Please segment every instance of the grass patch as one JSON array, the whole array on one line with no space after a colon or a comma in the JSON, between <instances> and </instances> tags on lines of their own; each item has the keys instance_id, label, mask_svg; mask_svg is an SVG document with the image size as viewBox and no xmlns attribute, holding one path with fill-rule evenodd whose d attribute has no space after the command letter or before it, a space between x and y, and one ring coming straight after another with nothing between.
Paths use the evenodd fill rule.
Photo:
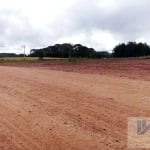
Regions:
<instances>
[{"instance_id":1,"label":"grass patch","mask_svg":"<svg viewBox=\"0 0 150 150\"><path fill-rule=\"evenodd\" d=\"M85 62L89 61L87 62L102 61L116 60L120 61L118 60L135 60L146 59L150 59L150 56L145 56L143 57L138 57L122 58L104 58L106 59L102 58L101 59L95 58L97 59L91 58L78 58L74 57L66 58L57 58L43 57L42 61L41 59L40 61L39 57L25 57L27 58L21 57L1 57L0 59L0 63L11 63L16 62L20 63L18 62L27 63L41 63L47 61L62 61L72 63Z\"/></svg>"},{"instance_id":2,"label":"grass patch","mask_svg":"<svg viewBox=\"0 0 150 150\"><path fill-rule=\"evenodd\" d=\"M59 60L67 60L63 58L64 59L60 58L54 58L44 57L41 61L41 59L38 58L40 57L25 57L27 58L21 57L1 57L0 59L0 63L5 63L18 62L19 63L20 62L29 63L33 63L46 61Z\"/></svg>"}]
</instances>

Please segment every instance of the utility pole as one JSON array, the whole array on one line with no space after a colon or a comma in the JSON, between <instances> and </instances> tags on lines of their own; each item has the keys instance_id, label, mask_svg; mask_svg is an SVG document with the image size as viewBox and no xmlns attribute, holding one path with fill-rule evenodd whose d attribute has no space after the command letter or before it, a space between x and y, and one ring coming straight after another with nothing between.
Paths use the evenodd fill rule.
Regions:
<instances>
[{"instance_id":1,"label":"utility pole","mask_svg":"<svg viewBox=\"0 0 150 150\"><path fill-rule=\"evenodd\" d=\"M25 50L26 46L24 45L22 45L22 47L24 51L24 61L26 56L25 54Z\"/></svg>"}]
</instances>

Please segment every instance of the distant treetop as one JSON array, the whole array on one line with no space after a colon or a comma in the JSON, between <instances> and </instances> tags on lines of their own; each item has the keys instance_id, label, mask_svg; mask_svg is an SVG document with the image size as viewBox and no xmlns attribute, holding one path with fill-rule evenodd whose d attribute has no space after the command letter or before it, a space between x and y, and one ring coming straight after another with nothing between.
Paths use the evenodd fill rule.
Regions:
<instances>
[{"instance_id":1,"label":"distant treetop","mask_svg":"<svg viewBox=\"0 0 150 150\"><path fill-rule=\"evenodd\" d=\"M145 56L149 56L150 54L150 46L148 44L144 43L128 42L127 44L123 43L118 45L114 48L112 54L113 52L113 57L136 57Z\"/></svg>"}]
</instances>

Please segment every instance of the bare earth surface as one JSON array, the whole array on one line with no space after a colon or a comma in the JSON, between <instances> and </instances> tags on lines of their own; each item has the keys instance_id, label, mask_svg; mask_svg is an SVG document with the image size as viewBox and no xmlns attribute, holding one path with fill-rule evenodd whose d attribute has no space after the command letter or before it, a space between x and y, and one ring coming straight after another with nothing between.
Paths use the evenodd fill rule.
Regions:
<instances>
[{"instance_id":1,"label":"bare earth surface","mask_svg":"<svg viewBox=\"0 0 150 150\"><path fill-rule=\"evenodd\" d=\"M127 121L128 117L150 117L150 60L132 60L112 61L105 61L77 63L70 64L68 63L47 62L40 64L4 64L0 66L0 150L106 150L119 150L127 149Z\"/></svg>"}]
</instances>

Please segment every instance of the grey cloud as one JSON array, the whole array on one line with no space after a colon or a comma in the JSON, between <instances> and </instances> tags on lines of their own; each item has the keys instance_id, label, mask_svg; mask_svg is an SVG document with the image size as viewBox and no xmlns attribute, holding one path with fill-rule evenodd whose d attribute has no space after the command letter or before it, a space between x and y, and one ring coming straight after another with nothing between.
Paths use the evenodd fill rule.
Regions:
<instances>
[{"instance_id":1,"label":"grey cloud","mask_svg":"<svg viewBox=\"0 0 150 150\"><path fill-rule=\"evenodd\" d=\"M116 0L116 6L111 8L102 8L97 4L101 2L99 1L101 0L91 0L93 1L81 0L83 1L79 1L75 4L68 10L66 12L63 17L61 15L53 25L59 29L55 31L60 35L60 36L66 34L69 36L72 34L77 34L80 32L91 35L90 34L93 30L98 30L110 32L112 35L120 37L121 39L126 41L129 40L134 40L141 37L146 36L147 36L147 32L149 33L150 24L149 17L150 11L149 7L150 5L150 1L148 0L120 0Z\"/></svg>"},{"instance_id":2,"label":"grey cloud","mask_svg":"<svg viewBox=\"0 0 150 150\"><path fill-rule=\"evenodd\" d=\"M27 17L22 14L20 10L9 10L5 9L0 11L0 51L5 51L11 47L14 47L14 51L16 48L19 53L19 49L21 49L21 45L24 44L26 44L32 47L36 46L37 44L39 45L41 44L41 40L39 38L41 33L37 30L34 29L30 23L30 22Z\"/></svg>"},{"instance_id":3,"label":"grey cloud","mask_svg":"<svg viewBox=\"0 0 150 150\"><path fill-rule=\"evenodd\" d=\"M21 44L27 44L30 48L34 48L47 46L55 43L60 40L64 38L68 38L74 36L79 36L79 39L81 34L84 34L84 38L80 43L89 44L95 48L100 47L104 48L105 44L101 43L101 41L98 42L91 38L92 34L98 31L106 32L110 33L115 40L119 42L125 42L131 40L135 40L141 38L147 39L146 43L150 41L149 35L150 33L150 22L149 18L150 10L149 8L150 4L150 0L113 0L116 2L114 6L110 7L100 7L101 0L91 0L93 1L85 0L77 0L73 5L64 12L60 12L61 15L57 15L55 20L47 25L43 25L43 27L36 29L31 23L28 16L23 15L22 10L9 10L5 9L0 11L0 50L3 50L3 48L8 46L11 47L21 47ZM73 42L71 41L65 41L68 42Z\"/></svg>"}]
</instances>

